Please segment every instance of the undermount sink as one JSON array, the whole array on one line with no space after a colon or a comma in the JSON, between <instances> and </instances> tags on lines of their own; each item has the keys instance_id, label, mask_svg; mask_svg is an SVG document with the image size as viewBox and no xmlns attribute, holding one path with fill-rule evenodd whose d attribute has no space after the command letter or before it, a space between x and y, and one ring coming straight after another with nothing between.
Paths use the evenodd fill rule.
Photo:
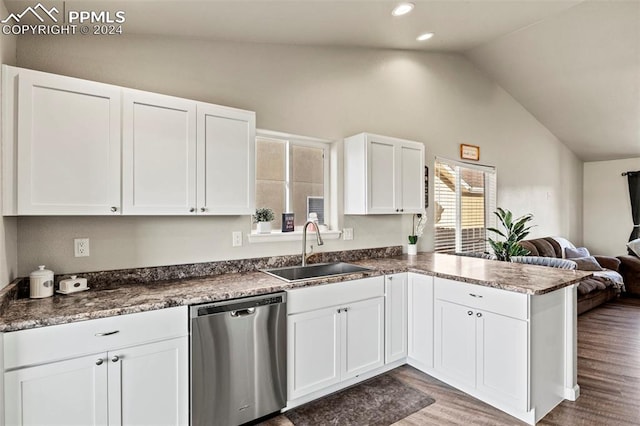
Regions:
<instances>
[{"instance_id":1,"label":"undermount sink","mask_svg":"<svg viewBox=\"0 0 640 426\"><path fill-rule=\"evenodd\" d=\"M326 277L330 277L360 272L371 271L371 268L364 267L342 262L335 263L315 264L310 265L267 269L261 271L288 282L296 282Z\"/></svg>"}]
</instances>

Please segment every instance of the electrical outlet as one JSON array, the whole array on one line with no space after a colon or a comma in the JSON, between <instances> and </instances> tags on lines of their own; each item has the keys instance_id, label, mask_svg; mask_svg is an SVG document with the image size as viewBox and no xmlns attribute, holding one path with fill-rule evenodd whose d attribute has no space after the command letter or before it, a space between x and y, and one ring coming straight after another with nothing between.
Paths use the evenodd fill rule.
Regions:
<instances>
[{"instance_id":1,"label":"electrical outlet","mask_svg":"<svg viewBox=\"0 0 640 426\"><path fill-rule=\"evenodd\" d=\"M90 256L90 242L89 238L78 238L74 240L74 253L75 257L86 257Z\"/></svg>"},{"instance_id":2,"label":"electrical outlet","mask_svg":"<svg viewBox=\"0 0 640 426\"><path fill-rule=\"evenodd\" d=\"M236 247L241 246L242 246L243 243L242 238L242 232L240 231L236 231L232 232L232 246Z\"/></svg>"},{"instance_id":3,"label":"electrical outlet","mask_svg":"<svg viewBox=\"0 0 640 426\"><path fill-rule=\"evenodd\" d=\"M343 240L353 240L353 228L344 228L343 231Z\"/></svg>"}]
</instances>

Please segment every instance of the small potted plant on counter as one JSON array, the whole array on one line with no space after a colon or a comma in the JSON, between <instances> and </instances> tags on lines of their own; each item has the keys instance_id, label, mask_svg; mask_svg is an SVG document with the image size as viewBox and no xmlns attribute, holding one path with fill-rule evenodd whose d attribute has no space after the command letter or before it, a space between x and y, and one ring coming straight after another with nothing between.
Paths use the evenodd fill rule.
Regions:
<instances>
[{"instance_id":1,"label":"small potted plant on counter","mask_svg":"<svg viewBox=\"0 0 640 426\"><path fill-rule=\"evenodd\" d=\"M426 214L414 214L412 218L412 234L408 236L407 255L417 255L417 242L419 237L422 236L427 221L426 218ZM418 218L417 223L416 222L416 217Z\"/></svg>"},{"instance_id":2,"label":"small potted plant on counter","mask_svg":"<svg viewBox=\"0 0 640 426\"><path fill-rule=\"evenodd\" d=\"M275 218L273 210L269 208L258 208L254 214L253 219L256 224L257 233L263 234L267 234L271 232L271 222Z\"/></svg>"}]
</instances>

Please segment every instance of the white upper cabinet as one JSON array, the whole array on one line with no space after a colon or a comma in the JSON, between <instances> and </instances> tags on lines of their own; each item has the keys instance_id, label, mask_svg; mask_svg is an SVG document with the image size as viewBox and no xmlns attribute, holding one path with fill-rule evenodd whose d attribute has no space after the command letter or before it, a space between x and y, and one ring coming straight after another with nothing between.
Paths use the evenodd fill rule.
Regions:
<instances>
[{"instance_id":1,"label":"white upper cabinet","mask_svg":"<svg viewBox=\"0 0 640 426\"><path fill-rule=\"evenodd\" d=\"M123 214L166 214L170 215L195 214L196 196L196 102L188 100L133 90L125 90L123 96Z\"/></svg>"},{"instance_id":2,"label":"white upper cabinet","mask_svg":"<svg viewBox=\"0 0 640 426\"><path fill-rule=\"evenodd\" d=\"M120 118L121 92L119 87L49 74L12 68L4 66L3 70L5 86L3 139L5 152L4 167L5 214L32 215L48 214L55 215L95 215L118 214L120 210Z\"/></svg>"},{"instance_id":3,"label":"white upper cabinet","mask_svg":"<svg viewBox=\"0 0 640 426\"><path fill-rule=\"evenodd\" d=\"M424 144L390 137L363 133L344 139L344 184L344 214L387 214L420 213L424 210L424 172Z\"/></svg>"},{"instance_id":4,"label":"white upper cabinet","mask_svg":"<svg viewBox=\"0 0 640 426\"><path fill-rule=\"evenodd\" d=\"M3 66L2 193L4 215L247 215L254 211L255 163L255 112L237 109L8 66Z\"/></svg>"},{"instance_id":5,"label":"white upper cabinet","mask_svg":"<svg viewBox=\"0 0 640 426\"><path fill-rule=\"evenodd\" d=\"M198 104L197 109L198 128L197 133L198 155L198 187L197 202L198 214L250 214L254 213L255 181L255 112L208 104Z\"/></svg>"}]
</instances>

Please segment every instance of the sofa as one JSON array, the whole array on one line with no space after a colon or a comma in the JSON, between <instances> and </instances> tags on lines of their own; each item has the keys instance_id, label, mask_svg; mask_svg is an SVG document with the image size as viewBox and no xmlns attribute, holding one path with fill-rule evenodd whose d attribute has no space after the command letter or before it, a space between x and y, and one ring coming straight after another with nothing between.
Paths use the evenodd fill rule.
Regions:
<instances>
[{"instance_id":1,"label":"sofa","mask_svg":"<svg viewBox=\"0 0 640 426\"><path fill-rule=\"evenodd\" d=\"M626 294L636 297L640 297L640 258L634 255L623 255L617 257L620 262L620 272L624 279L626 290Z\"/></svg>"},{"instance_id":2,"label":"sofa","mask_svg":"<svg viewBox=\"0 0 640 426\"><path fill-rule=\"evenodd\" d=\"M593 256L601 267L606 269L603 271L594 272L594 276L580 282L577 291L578 295L577 300L578 304L577 309L579 315L586 312L606 302L614 299L620 296L621 292L624 288L622 275L618 273L621 261L618 258L610 256ZM529 256L564 258L564 254L567 247L575 249L575 246L569 241L563 238L557 237L547 237L535 239L520 241L520 245L530 251ZM639 279L637 282L640 288L640 259L635 258L638 260L638 267L637 271Z\"/></svg>"}]
</instances>

